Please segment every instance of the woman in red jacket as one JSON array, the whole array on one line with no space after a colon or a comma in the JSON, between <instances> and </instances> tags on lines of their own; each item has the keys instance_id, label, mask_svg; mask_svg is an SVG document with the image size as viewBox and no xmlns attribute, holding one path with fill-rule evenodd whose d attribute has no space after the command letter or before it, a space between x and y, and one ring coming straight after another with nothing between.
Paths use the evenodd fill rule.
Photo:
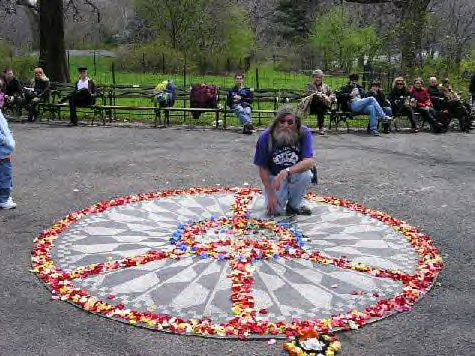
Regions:
<instances>
[{"instance_id":1,"label":"woman in red jacket","mask_svg":"<svg viewBox=\"0 0 475 356\"><path fill-rule=\"evenodd\" d=\"M437 113L433 107L429 94L426 88L422 87L423 81L421 77L414 79L414 84L411 89L411 93L416 100L416 106L415 111L421 114L426 122L428 121L434 133L442 133L447 131L446 127L439 121L437 117Z\"/></svg>"}]
</instances>

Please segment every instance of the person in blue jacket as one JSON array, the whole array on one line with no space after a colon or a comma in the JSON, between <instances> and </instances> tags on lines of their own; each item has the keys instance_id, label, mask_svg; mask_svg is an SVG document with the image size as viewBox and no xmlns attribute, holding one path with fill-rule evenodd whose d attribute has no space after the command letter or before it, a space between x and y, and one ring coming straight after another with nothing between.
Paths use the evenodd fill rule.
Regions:
<instances>
[{"instance_id":1,"label":"person in blue jacket","mask_svg":"<svg viewBox=\"0 0 475 356\"><path fill-rule=\"evenodd\" d=\"M13 177L13 168L12 155L15 148L15 141L11 132L9 129L8 124L0 109L0 209L12 209L16 208L16 204L13 200L11 196Z\"/></svg>"},{"instance_id":2,"label":"person in blue jacket","mask_svg":"<svg viewBox=\"0 0 475 356\"><path fill-rule=\"evenodd\" d=\"M236 85L228 91L227 98L227 105L233 110L243 126L243 134L252 134L253 130L254 130L251 119L251 113L252 111L251 104L253 100L253 94L250 88L244 86L244 75L239 73L235 75L235 81Z\"/></svg>"}]
</instances>

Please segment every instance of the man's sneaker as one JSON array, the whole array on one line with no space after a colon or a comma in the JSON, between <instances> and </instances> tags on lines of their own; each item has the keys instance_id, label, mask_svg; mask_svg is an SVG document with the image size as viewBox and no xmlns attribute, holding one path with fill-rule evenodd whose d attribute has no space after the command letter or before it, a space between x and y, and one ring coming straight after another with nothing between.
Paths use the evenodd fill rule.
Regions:
<instances>
[{"instance_id":1,"label":"man's sneaker","mask_svg":"<svg viewBox=\"0 0 475 356\"><path fill-rule=\"evenodd\" d=\"M298 208L294 208L289 205L291 204L287 204L286 207L286 214L289 215L312 215L312 213L311 209L303 205Z\"/></svg>"},{"instance_id":2,"label":"man's sneaker","mask_svg":"<svg viewBox=\"0 0 475 356\"><path fill-rule=\"evenodd\" d=\"M373 136L380 136L379 132L375 129L371 129L373 130L370 130L370 134Z\"/></svg>"},{"instance_id":3,"label":"man's sneaker","mask_svg":"<svg viewBox=\"0 0 475 356\"><path fill-rule=\"evenodd\" d=\"M11 197L9 197L7 201L3 203L0 203L0 209L6 209L4 210L12 209L16 208L17 204L15 203Z\"/></svg>"},{"instance_id":4,"label":"man's sneaker","mask_svg":"<svg viewBox=\"0 0 475 356\"><path fill-rule=\"evenodd\" d=\"M325 135L325 129L323 128L319 128L318 130L318 134L321 135Z\"/></svg>"}]
</instances>

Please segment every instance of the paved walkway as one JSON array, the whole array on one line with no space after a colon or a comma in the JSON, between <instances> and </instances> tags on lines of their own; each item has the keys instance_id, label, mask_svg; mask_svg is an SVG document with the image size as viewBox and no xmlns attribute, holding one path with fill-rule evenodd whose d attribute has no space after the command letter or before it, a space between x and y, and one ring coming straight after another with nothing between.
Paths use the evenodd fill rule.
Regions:
<instances>
[{"instance_id":1,"label":"paved walkway","mask_svg":"<svg viewBox=\"0 0 475 356\"><path fill-rule=\"evenodd\" d=\"M81 127L76 129L38 125L12 124L18 143L15 198L19 205L17 211L0 211L0 252L5 268L0 272L6 287L0 302L2 332L0 338L5 354L27 354L67 355L71 354L126 355L181 354L280 355L281 343L270 346L264 341L243 342L161 334L104 319L74 308L65 303L51 301L51 295L29 270L29 252L33 247L33 238L63 216L97 202L130 194L184 187L258 185L256 170L250 163L256 138L228 132L138 129ZM319 194L345 197L404 219L428 232L445 256L446 266L434 289L409 312L381 321L355 332L342 334L343 355L466 354L470 341L473 279L471 268L473 241L473 201L475 188L473 135L455 133L439 136L424 133L416 135L403 134L372 138L363 135L345 134L315 138L320 165L321 183L317 190ZM65 232L54 246L52 256L56 263L67 269L143 253L148 249L171 249L166 237L181 222L226 215L232 207L234 194L182 196L132 204L109 210L100 216L90 216ZM230 318L228 265L213 258L196 260L190 257L179 263L168 260L80 280L81 286L100 296L114 295L113 302L130 302L139 310L156 309L193 316L213 314L224 321ZM284 320L296 317L322 317L340 310L370 305L379 294L390 296L402 287L398 283L327 266L298 261L263 261L258 262L254 287L257 307L267 309L267 317ZM299 218L291 223L305 234L304 249L321 251L333 257L346 256L353 260L411 273L416 269L414 249L384 224L344 209L314 201L312 222ZM220 240L220 233L213 230L201 236L205 245ZM262 199L256 196L251 211L256 218L262 217ZM315 298L302 298L302 288L315 294Z\"/></svg>"}]
</instances>

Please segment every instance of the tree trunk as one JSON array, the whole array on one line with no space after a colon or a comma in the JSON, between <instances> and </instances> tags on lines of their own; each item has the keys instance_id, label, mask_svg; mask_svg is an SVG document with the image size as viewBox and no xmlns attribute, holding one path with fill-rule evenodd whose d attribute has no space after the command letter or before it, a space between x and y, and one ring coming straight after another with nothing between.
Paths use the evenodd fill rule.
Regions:
<instances>
[{"instance_id":1,"label":"tree trunk","mask_svg":"<svg viewBox=\"0 0 475 356\"><path fill-rule=\"evenodd\" d=\"M64 9L62 0L39 0L40 18L40 64L52 82L69 82L69 73L66 61L66 57L64 43Z\"/></svg>"}]
</instances>

